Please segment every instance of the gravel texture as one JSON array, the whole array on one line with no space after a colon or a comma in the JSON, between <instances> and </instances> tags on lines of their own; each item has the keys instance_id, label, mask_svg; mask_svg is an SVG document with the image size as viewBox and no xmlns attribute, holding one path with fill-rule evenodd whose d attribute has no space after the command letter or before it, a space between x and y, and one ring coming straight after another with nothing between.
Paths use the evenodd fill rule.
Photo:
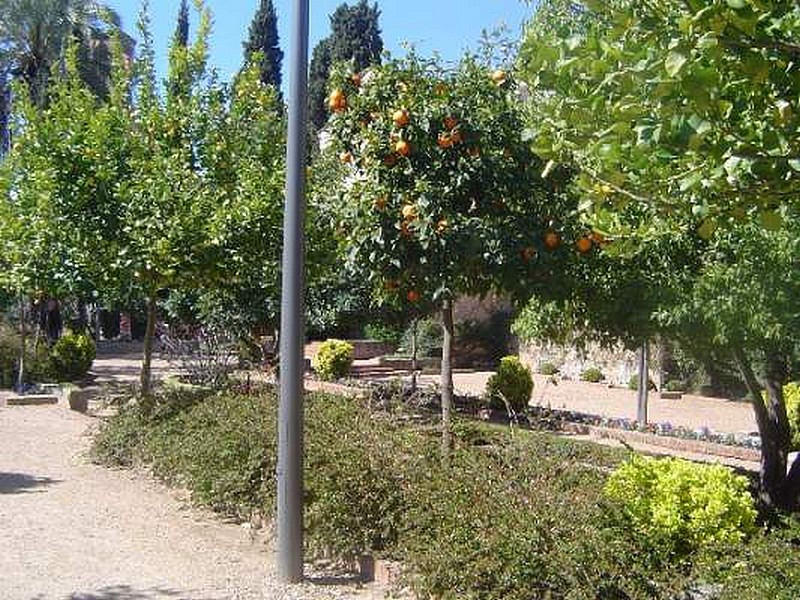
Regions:
<instances>
[{"instance_id":1,"label":"gravel texture","mask_svg":"<svg viewBox=\"0 0 800 600\"><path fill-rule=\"evenodd\" d=\"M383 591L309 568L309 581L299 586L280 586L275 578L273 555L263 534L246 526L221 522L208 512L192 508L180 494L168 489L141 473L111 470L90 464L85 455L94 419L70 411L62 406L32 407L0 407L0 529L3 537L0 552L0 600L143 600L160 599L225 600L277 599L296 600L348 600L384 598Z\"/></svg>"}]
</instances>

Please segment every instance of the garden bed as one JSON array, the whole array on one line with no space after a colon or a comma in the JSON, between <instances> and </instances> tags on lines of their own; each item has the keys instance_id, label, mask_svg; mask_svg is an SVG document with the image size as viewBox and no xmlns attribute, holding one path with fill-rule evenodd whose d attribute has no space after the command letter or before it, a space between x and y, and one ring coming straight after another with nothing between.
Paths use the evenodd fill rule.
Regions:
<instances>
[{"instance_id":1,"label":"garden bed","mask_svg":"<svg viewBox=\"0 0 800 600\"><path fill-rule=\"evenodd\" d=\"M786 590L768 595L775 600L793 600L800 591L800 552L777 535L756 535L751 542L717 553L694 553L689 560L663 555L616 521L616 511L602 496L607 474L625 459L627 452L532 431L511 431L464 419L454 421L454 448L446 464L440 460L438 423L433 412L410 409L400 396L379 409L352 396L312 394L306 404L306 536L308 555L334 557L350 565L359 556L372 555L379 565L405 566L400 580L420 597L461 598L468 600L529 600L533 598L645 598L675 600L696 581L714 577L726 582L721 599L763 598L766 590ZM94 443L95 460L118 466L145 465L165 481L187 487L195 501L245 521L255 514L273 514L275 498L276 394L269 386L256 393L171 391L161 393L151 414L136 405L127 406L105 425ZM786 556L780 572L769 569L775 555Z\"/></svg>"}]
</instances>

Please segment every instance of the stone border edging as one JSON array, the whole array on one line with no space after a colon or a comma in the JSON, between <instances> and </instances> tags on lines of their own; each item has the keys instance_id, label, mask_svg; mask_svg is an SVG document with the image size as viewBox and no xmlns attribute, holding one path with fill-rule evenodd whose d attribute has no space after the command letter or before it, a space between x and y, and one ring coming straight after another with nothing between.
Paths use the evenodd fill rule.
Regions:
<instances>
[{"instance_id":1,"label":"stone border edging","mask_svg":"<svg viewBox=\"0 0 800 600\"><path fill-rule=\"evenodd\" d=\"M760 462L761 454L759 450L738 446L721 444L713 442L653 434L564 421L559 421L558 430L565 432L586 435L590 435L603 439L611 439L631 443L637 443L685 452L735 459L752 462ZM307 391L317 391L362 397L366 390L342 384L312 380L307 379L305 383ZM470 414L462 410L460 414Z\"/></svg>"},{"instance_id":2,"label":"stone border edging","mask_svg":"<svg viewBox=\"0 0 800 600\"><path fill-rule=\"evenodd\" d=\"M561 422L560 429L564 431L632 443L638 443L686 452L736 459L753 462L760 462L761 453L754 449L699 440L695 440L640 432L615 429L598 426L567 422Z\"/></svg>"}]
</instances>

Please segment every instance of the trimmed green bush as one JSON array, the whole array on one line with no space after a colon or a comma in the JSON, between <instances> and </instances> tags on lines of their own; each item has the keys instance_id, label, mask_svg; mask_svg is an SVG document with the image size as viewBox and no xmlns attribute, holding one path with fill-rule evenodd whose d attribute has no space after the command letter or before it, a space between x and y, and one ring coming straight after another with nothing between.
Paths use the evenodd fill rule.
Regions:
<instances>
[{"instance_id":1,"label":"trimmed green bush","mask_svg":"<svg viewBox=\"0 0 800 600\"><path fill-rule=\"evenodd\" d=\"M313 361L312 366L314 370L320 378L327 381L331 381L345 377L350 371L353 361L354 348L352 344L341 340L329 339L322 343Z\"/></svg>"},{"instance_id":2,"label":"trimmed green bush","mask_svg":"<svg viewBox=\"0 0 800 600\"><path fill-rule=\"evenodd\" d=\"M539 365L538 371L540 375L551 376L556 375L559 371L557 366L551 362L544 362Z\"/></svg>"},{"instance_id":3,"label":"trimmed green bush","mask_svg":"<svg viewBox=\"0 0 800 600\"><path fill-rule=\"evenodd\" d=\"M703 465L676 458L657 459L634 456L611 475L604 489L605 495L620 506L623 523L645 541L653 552L665 552L677 556L686 556L703 547L737 544L756 530L755 523L756 513L753 500L748 491L748 480L722 465Z\"/></svg>"},{"instance_id":4,"label":"trimmed green bush","mask_svg":"<svg viewBox=\"0 0 800 600\"><path fill-rule=\"evenodd\" d=\"M534 385L530 369L515 356L508 356L501 359L497 372L489 378L486 388L486 396L491 407L498 410L512 409L515 413L524 411L530 400Z\"/></svg>"},{"instance_id":5,"label":"trimmed green bush","mask_svg":"<svg viewBox=\"0 0 800 600\"><path fill-rule=\"evenodd\" d=\"M96 356L96 350L94 342L88 335L68 333L55 342L50 352L50 360L55 378L60 382L75 381L84 378L89 371Z\"/></svg>"},{"instance_id":6,"label":"trimmed green bush","mask_svg":"<svg viewBox=\"0 0 800 600\"><path fill-rule=\"evenodd\" d=\"M795 450L800 449L800 382L793 382L784 386L783 391L786 408L789 421L792 438L792 445Z\"/></svg>"},{"instance_id":7,"label":"trimmed green bush","mask_svg":"<svg viewBox=\"0 0 800 600\"><path fill-rule=\"evenodd\" d=\"M581 374L581 380L586 382L595 383L601 382L605 379L605 375L603 373L599 368L595 367L591 367L584 370Z\"/></svg>"},{"instance_id":8,"label":"trimmed green bush","mask_svg":"<svg viewBox=\"0 0 800 600\"><path fill-rule=\"evenodd\" d=\"M631 376L628 382L628 389L634 391L638 391L639 382L639 378L638 374ZM656 385L652 380L648 380L648 390L656 390Z\"/></svg>"}]
</instances>

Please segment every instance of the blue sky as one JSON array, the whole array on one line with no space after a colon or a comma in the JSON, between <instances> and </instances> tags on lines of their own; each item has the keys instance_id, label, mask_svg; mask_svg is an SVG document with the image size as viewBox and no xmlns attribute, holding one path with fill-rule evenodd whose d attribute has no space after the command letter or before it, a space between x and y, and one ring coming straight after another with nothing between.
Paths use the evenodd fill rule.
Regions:
<instances>
[{"instance_id":1,"label":"blue sky","mask_svg":"<svg viewBox=\"0 0 800 600\"><path fill-rule=\"evenodd\" d=\"M523 21L531 14L532 9L521 0L379 0L384 44L394 54L402 53L403 42L412 42L422 55L438 52L447 60L457 59L466 49L477 49L482 30L494 28L504 22L517 38ZM241 45L259 0L205 0L214 15L214 27L211 43L211 62L218 70L223 79L227 79L240 67L242 56ZM167 45L174 29L179 0L151 0L150 7L159 71L162 75L165 69ZM311 48L329 32L329 16L343 0L311 0ZM107 4L121 13L125 30L134 33L141 0L107 0ZM284 53L288 55L292 0L273 0L279 18L279 33ZM284 61L284 87L287 69Z\"/></svg>"}]
</instances>

